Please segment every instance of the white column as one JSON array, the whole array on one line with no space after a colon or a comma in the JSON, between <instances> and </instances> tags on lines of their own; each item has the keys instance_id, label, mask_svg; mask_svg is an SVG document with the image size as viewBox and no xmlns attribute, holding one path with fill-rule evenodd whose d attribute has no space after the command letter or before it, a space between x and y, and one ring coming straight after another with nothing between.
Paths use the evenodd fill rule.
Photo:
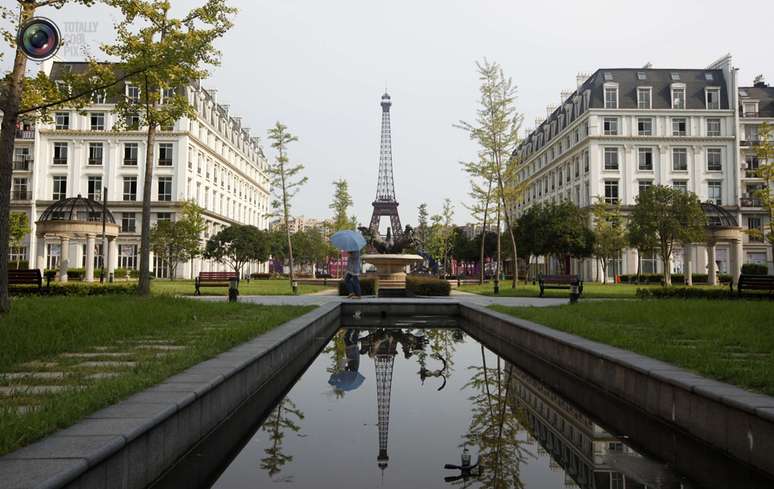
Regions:
<instances>
[{"instance_id":1,"label":"white column","mask_svg":"<svg viewBox=\"0 0 774 489\"><path fill-rule=\"evenodd\" d=\"M88 282L94 282L94 268L95 246L95 241L96 237L95 234L87 234L86 251L85 276L85 280Z\"/></svg>"},{"instance_id":2,"label":"white column","mask_svg":"<svg viewBox=\"0 0 774 489\"><path fill-rule=\"evenodd\" d=\"M693 271L692 255L694 246L690 245L685 245L683 249L684 251L683 261L684 263L684 268L685 284L689 286L693 285L692 277Z\"/></svg>"},{"instance_id":3,"label":"white column","mask_svg":"<svg viewBox=\"0 0 774 489\"><path fill-rule=\"evenodd\" d=\"M733 277L733 283L737 285L741 274L741 270L744 259L743 243L741 239L734 239L731 242L730 256L731 255L730 265L731 269L729 270Z\"/></svg>"},{"instance_id":4,"label":"white column","mask_svg":"<svg viewBox=\"0 0 774 489\"><path fill-rule=\"evenodd\" d=\"M37 240L37 244L36 263L37 267L40 271L41 275L43 275L45 270L46 263L46 259L45 255L46 251L46 239L45 235L40 235Z\"/></svg>"},{"instance_id":5,"label":"white column","mask_svg":"<svg viewBox=\"0 0 774 489\"><path fill-rule=\"evenodd\" d=\"M717 285L717 265L715 259L716 244L713 242L707 244L707 255L708 285Z\"/></svg>"},{"instance_id":6,"label":"white column","mask_svg":"<svg viewBox=\"0 0 774 489\"><path fill-rule=\"evenodd\" d=\"M70 242L69 237L63 236L60 239L61 250L60 253L60 282L67 282L68 280L67 272L69 267L69 260Z\"/></svg>"},{"instance_id":7,"label":"white column","mask_svg":"<svg viewBox=\"0 0 774 489\"><path fill-rule=\"evenodd\" d=\"M118 246L115 238L108 238L109 243L108 246L108 250L107 273L109 274L114 273L116 267L118 262Z\"/></svg>"}]
</instances>

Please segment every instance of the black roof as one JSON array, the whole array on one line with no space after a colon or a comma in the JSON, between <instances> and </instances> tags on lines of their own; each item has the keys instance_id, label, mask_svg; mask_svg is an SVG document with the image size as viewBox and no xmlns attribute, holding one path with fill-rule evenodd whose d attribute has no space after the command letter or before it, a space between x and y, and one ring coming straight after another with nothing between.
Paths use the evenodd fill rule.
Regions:
<instances>
[{"instance_id":1,"label":"black roof","mask_svg":"<svg viewBox=\"0 0 774 489\"><path fill-rule=\"evenodd\" d=\"M67 198L57 201L50 205L42 214L39 220L40 222L59 221L100 222L102 219L102 214L103 208L102 203L90 198L85 198L79 195L77 197ZM115 220L110 210L106 209L105 217L107 222L115 225Z\"/></svg>"},{"instance_id":2,"label":"black roof","mask_svg":"<svg viewBox=\"0 0 774 489\"><path fill-rule=\"evenodd\" d=\"M753 99L759 101L758 113L760 117L774 117L774 87L766 86L755 86L751 87L739 87L740 97L740 110L741 108L741 104L746 99Z\"/></svg>"}]
</instances>

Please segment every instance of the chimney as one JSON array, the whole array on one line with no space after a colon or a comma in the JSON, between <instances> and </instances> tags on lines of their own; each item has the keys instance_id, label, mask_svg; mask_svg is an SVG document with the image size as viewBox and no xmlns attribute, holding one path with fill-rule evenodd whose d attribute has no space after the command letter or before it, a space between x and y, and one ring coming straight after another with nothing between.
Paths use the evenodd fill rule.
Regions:
<instances>
[{"instance_id":1,"label":"chimney","mask_svg":"<svg viewBox=\"0 0 774 489\"><path fill-rule=\"evenodd\" d=\"M544 121L546 119L538 117L535 120L535 126L536 128L540 126Z\"/></svg>"},{"instance_id":2,"label":"chimney","mask_svg":"<svg viewBox=\"0 0 774 489\"><path fill-rule=\"evenodd\" d=\"M217 92L219 92L215 89L208 89L207 91L212 100L213 104L216 104L217 102Z\"/></svg>"},{"instance_id":3,"label":"chimney","mask_svg":"<svg viewBox=\"0 0 774 489\"><path fill-rule=\"evenodd\" d=\"M651 62L647 62L643 67L643 69L652 69L653 67L652 63Z\"/></svg>"},{"instance_id":4,"label":"chimney","mask_svg":"<svg viewBox=\"0 0 774 489\"><path fill-rule=\"evenodd\" d=\"M571 90L564 90L560 92L560 104L564 104L571 95L572 95L573 91Z\"/></svg>"},{"instance_id":5,"label":"chimney","mask_svg":"<svg viewBox=\"0 0 774 489\"><path fill-rule=\"evenodd\" d=\"M228 116L230 108L230 105L226 104L221 104L220 106L221 110L225 113L226 116Z\"/></svg>"},{"instance_id":6,"label":"chimney","mask_svg":"<svg viewBox=\"0 0 774 489\"><path fill-rule=\"evenodd\" d=\"M232 120L233 120L235 125L237 128L241 128L241 123L242 117L233 117Z\"/></svg>"},{"instance_id":7,"label":"chimney","mask_svg":"<svg viewBox=\"0 0 774 489\"><path fill-rule=\"evenodd\" d=\"M586 73L578 73L576 76L576 80L577 88L581 87L586 80L588 79L589 75Z\"/></svg>"},{"instance_id":8,"label":"chimney","mask_svg":"<svg viewBox=\"0 0 774 489\"><path fill-rule=\"evenodd\" d=\"M557 108L557 106L553 105L548 105L546 108L546 119L548 119L551 115Z\"/></svg>"}]
</instances>

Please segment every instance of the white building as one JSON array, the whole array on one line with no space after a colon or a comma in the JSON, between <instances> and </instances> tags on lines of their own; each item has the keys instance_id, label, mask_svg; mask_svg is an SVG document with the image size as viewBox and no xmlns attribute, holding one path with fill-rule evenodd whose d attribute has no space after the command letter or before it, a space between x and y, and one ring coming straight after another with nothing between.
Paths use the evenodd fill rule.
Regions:
<instances>
[{"instance_id":1,"label":"white building","mask_svg":"<svg viewBox=\"0 0 774 489\"><path fill-rule=\"evenodd\" d=\"M112 242L107 268L138 269L139 263L142 195L146 146L145 132L141 130L114 131L115 114L110 100L98 94L82 113L64 108L55 112L52 124L20 125L15 145L12 196L12 210L28 212L33 229L23 246L12 253L40 268L56 268L63 256L68 258L70 268L85 266L85 242L70 241L69 249L62 251L60 238L52 236L37 236L34 223L49 205L60 199L80 195L100 201L103 186L107 188L107 205L121 228L120 236ZM250 136L249 129L242 127L240 118L231 116L229 107L218 103L215 91L195 85L186 88L186 95L198 114L195 118L183 118L158 133L153 160L152 225L159 220L176 218L184 201L193 200L203 208L206 226L202 241L223 228L236 223L254 225L265 230L269 199L269 183L265 170L267 164L259 140ZM226 269L223 265L199 259L178 266L178 276L191 278L200 272ZM47 66L51 79L58 80L65 71L84 70L85 63L55 62ZM152 256L152 270L159 278L167 275L165 265ZM124 87L126 97L139 97L138 88L128 85ZM266 265L255 263L246 268L245 272L265 271ZM98 245L95 261L101 262L102 246Z\"/></svg>"},{"instance_id":2,"label":"white building","mask_svg":"<svg viewBox=\"0 0 774 489\"><path fill-rule=\"evenodd\" d=\"M535 204L567 200L586 208L597 198L620 203L625 211L633 206L640 190L651 185L666 185L694 192L702 202L711 202L730 212L740 225L744 225L743 214L759 213L760 209L745 209L741 183L746 177L742 169L736 72L728 55L705 69L655 69L649 66L639 69L599 69L590 76L578 75L576 91L562 93L560 106L549 107L546 120L538 121L537 128L529 131L516 153L521 162L517 180L526 188L516 214ZM673 253L671 267L674 272L682 272L690 260L693 273L709 273L708 254L713 252L720 273L738 274L742 262L763 260L761 253L768 253L766 260L771 263L771 251L741 234L740 239L716 243L715 250L698 244ZM637 272L639 259L644 273L660 272L664 268L657 256L638 256L637 250L626 250L608 266L608 276ZM600 276L601 272L595 260L566 263L573 272L582 274L587 281Z\"/></svg>"}]
</instances>

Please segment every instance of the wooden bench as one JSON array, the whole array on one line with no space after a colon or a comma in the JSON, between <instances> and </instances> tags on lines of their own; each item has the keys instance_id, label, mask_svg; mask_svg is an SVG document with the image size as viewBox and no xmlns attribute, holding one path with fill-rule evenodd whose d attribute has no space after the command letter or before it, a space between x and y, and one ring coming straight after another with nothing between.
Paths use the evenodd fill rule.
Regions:
<instances>
[{"instance_id":1,"label":"wooden bench","mask_svg":"<svg viewBox=\"0 0 774 489\"><path fill-rule=\"evenodd\" d=\"M766 290L771 294L774 290L774 275L761 275L741 274L736 288L740 297L743 290Z\"/></svg>"},{"instance_id":2,"label":"wooden bench","mask_svg":"<svg viewBox=\"0 0 774 489\"><path fill-rule=\"evenodd\" d=\"M229 280L233 278L237 278L236 272L200 272L198 276L195 280L195 295L201 295L200 287L229 287Z\"/></svg>"},{"instance_id":3,"label":"wooden bench","mask_svg":"<svg viewBox=\"0 0 774 489\"><path fill-rule=\"evenodd\" d=\"M581 294L583 290L583 283L578 275L544 275L540 274L538 277L540 292L539 296L543 298L545 289L570 289L572 285L577 284L578 286L578 293Z\"/></svg>"},{"instance_id":4,"label":"wooden bench","mask_svg":"<svg viewBox=\"0 0 774 489\"><path fill-rule=\"evenodd\" d=\"M39 269L22 270L12 269L8 269L8 285L37 285L39 292L42 292L42 276Z\"/></svg>"}]
</instances>

